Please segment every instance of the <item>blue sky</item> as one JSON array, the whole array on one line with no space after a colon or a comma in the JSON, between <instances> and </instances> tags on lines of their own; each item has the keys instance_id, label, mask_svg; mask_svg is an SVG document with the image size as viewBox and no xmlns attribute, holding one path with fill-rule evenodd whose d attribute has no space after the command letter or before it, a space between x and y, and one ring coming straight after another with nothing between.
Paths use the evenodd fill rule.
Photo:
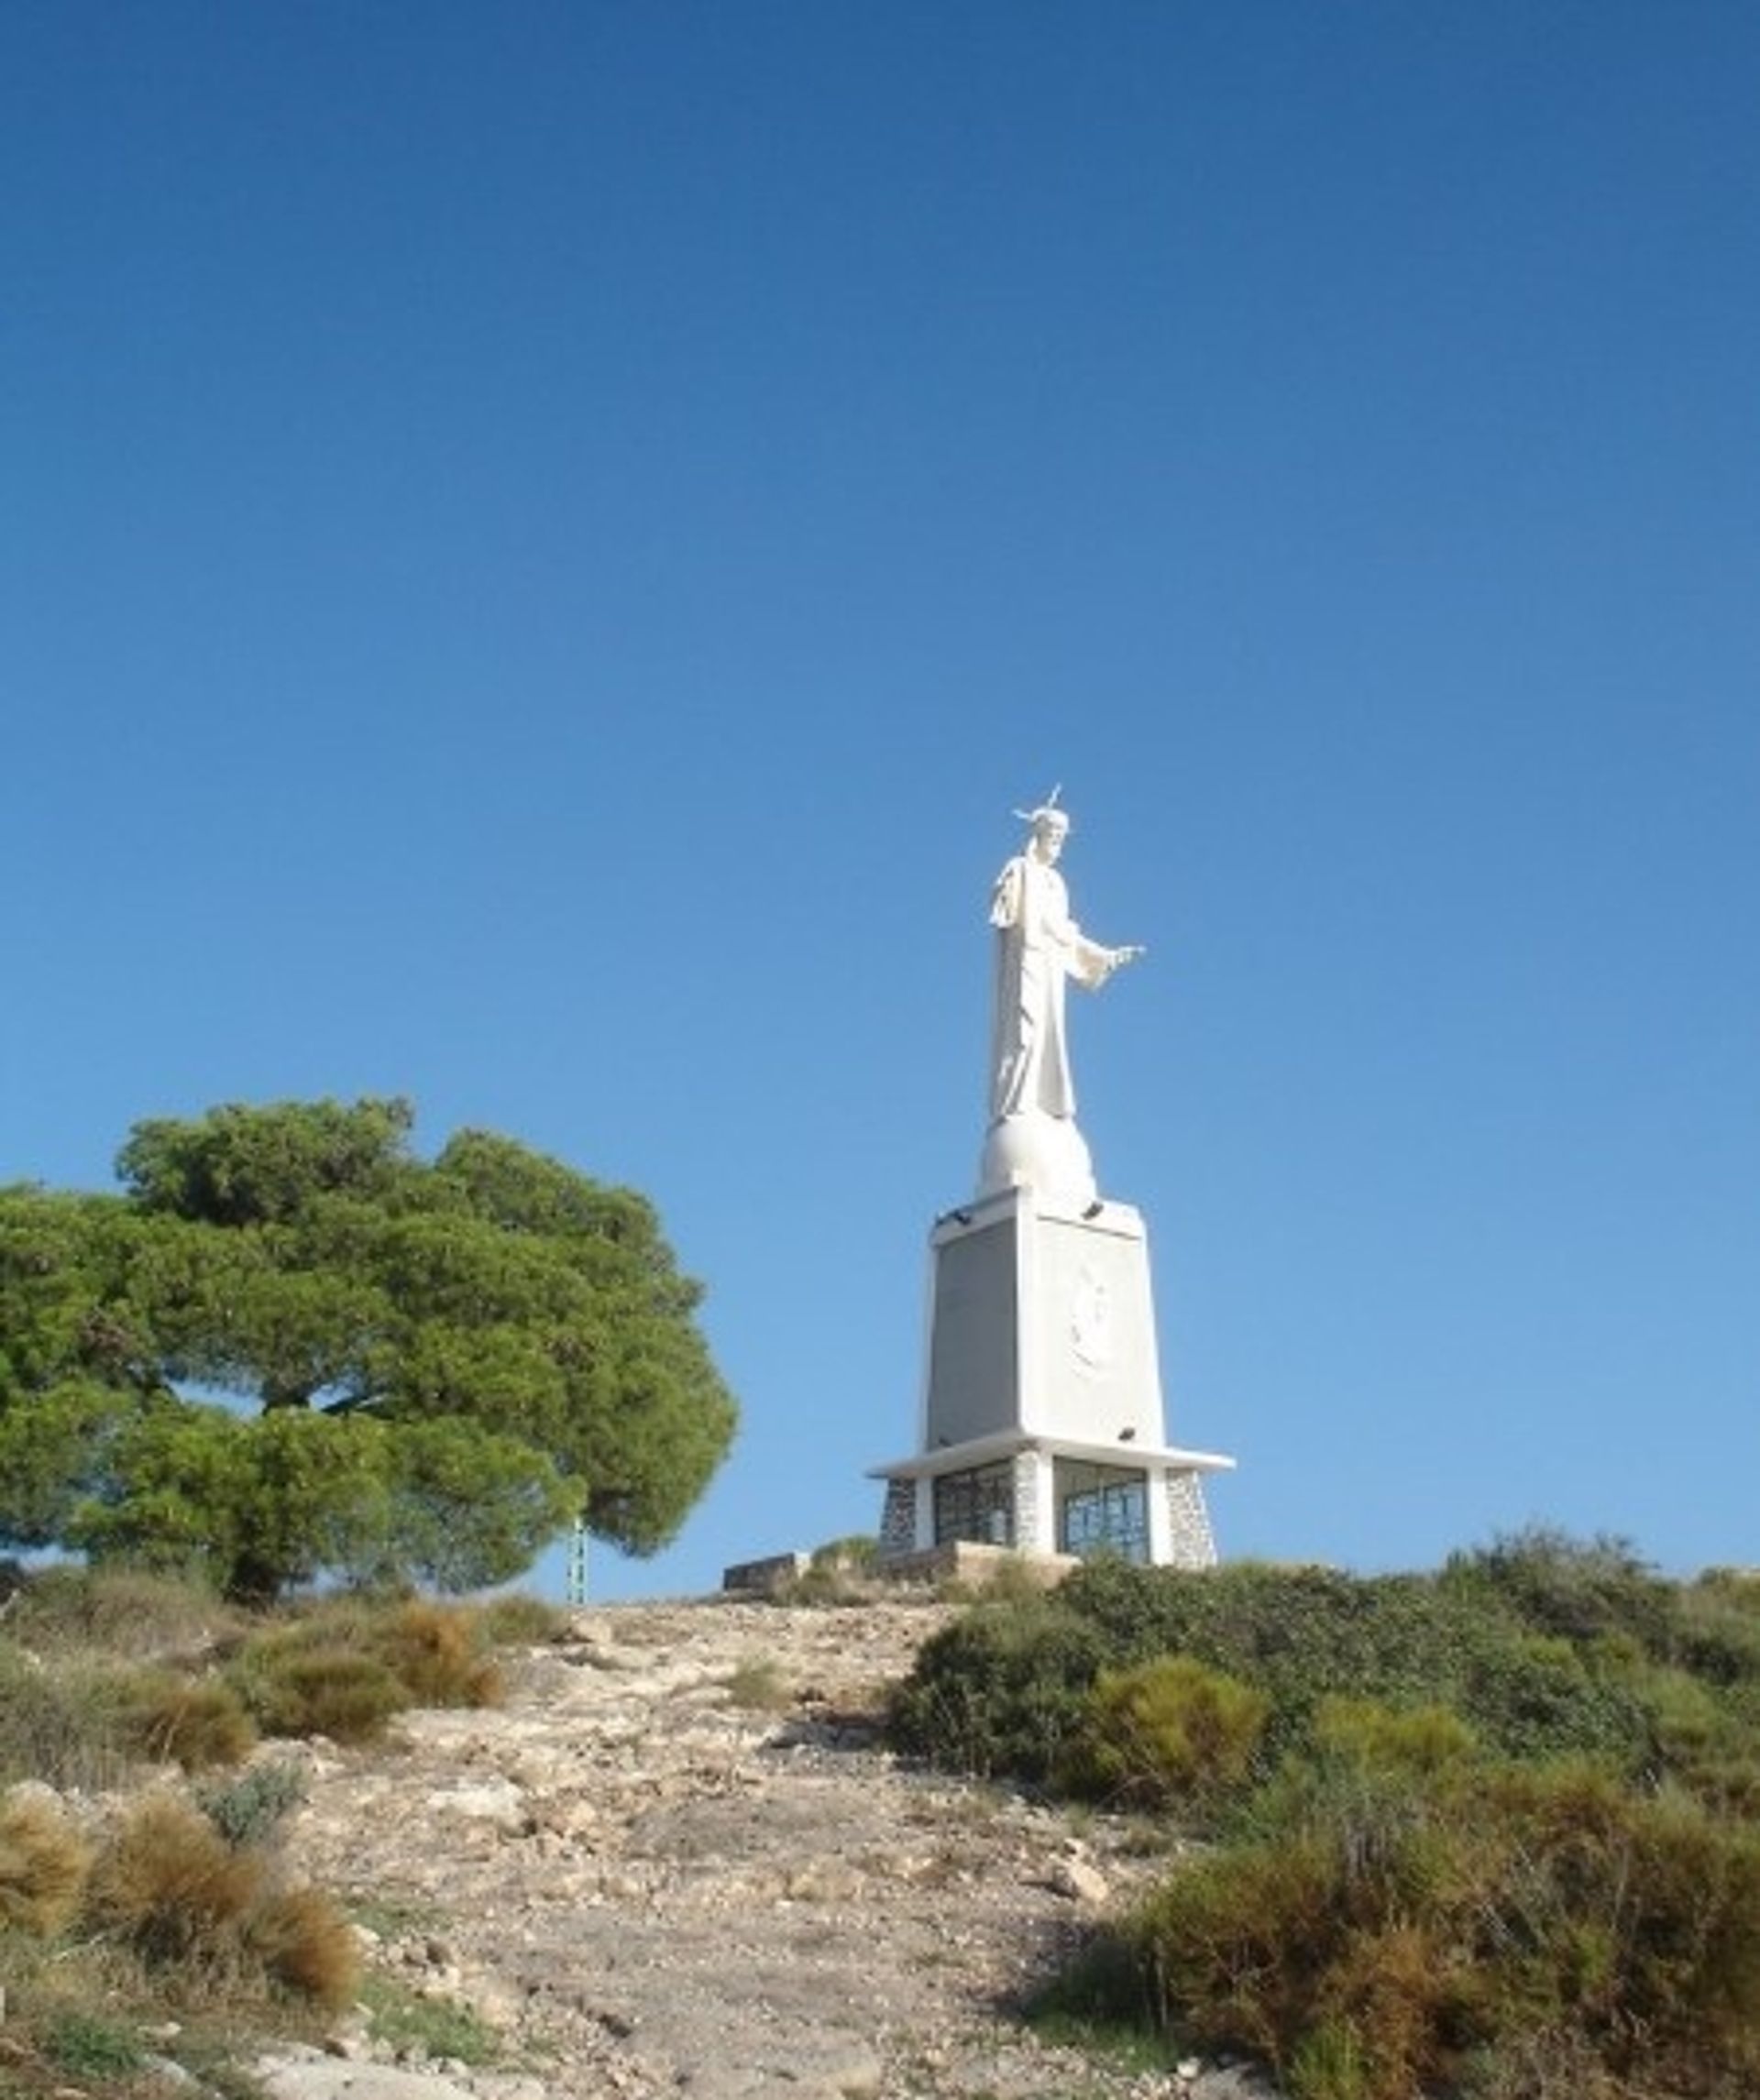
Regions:
<instances>
[{"instance_id":1,"label":"blue sky","mask_svg":"<svg viewBox=\"0 0 1760 2100\"><path fill-rule=\"evenodd\" d=\"M874 1525L871 1466L912 1445L929 1222L971 1191L981 1138L989 885L1025 805L1060 780L1077 823L1064 864L1090 929L1150 952L1072 1020L1083 1116L1104 1188L1149 1217L1174 1439L1239 1455L1211 1502L1224 1552L1407 1567L1534 1519L1628 1534L1666 1567L1758 1559L1760 1069L1760 16L1748 5L9 5L0 18L0 874L7 906L0 1177L101 1187L131 1122L232 1100L407 1093L429 1148L462 1124L496 1127L656 1198L744 1412L737 1451L675 1547L647 1565L596 1556L601 1596L710 1588L725 1562Z\"/></svg>"}]
</instances>

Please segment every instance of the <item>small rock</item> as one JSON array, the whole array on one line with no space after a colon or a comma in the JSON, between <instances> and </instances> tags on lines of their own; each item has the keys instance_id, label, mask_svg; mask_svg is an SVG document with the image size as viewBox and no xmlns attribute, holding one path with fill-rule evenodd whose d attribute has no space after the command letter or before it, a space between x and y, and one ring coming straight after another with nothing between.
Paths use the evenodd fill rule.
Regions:
<instances>
[{"instance_id":1,"label":"small rock","mask_svg":"<svg viewBox=\"0 0 1760 2100\"><path fill-rule=\"evenodd\" d=\"M368 2016L361 2011L355 2011L336 2022L323 2038L323 2052L330 2057L353 2062L365 2058L370 2047Z\"/></svg>"},{"instance_id":2,"label":"small rock","mask_svg":"<svg viewBox=\"0 0 1760 2100\"><path fill-rule=\"evenodd\" d=\"M1069 1858L1057 1861L1045 1877L1045 1885L1057 1893L1087 1904L1097 1906L1105 1903L1109 1894L1109 1886L1106 1877L1095 1868L1080 1858Z\"/></svg>"},{"instance_id":3,"label":"small rock","mask_svg":"<svg viewBox=\"0 0 1760 2100\"><path fill-rule=\"evenodd\" d=\"M832 2068L827 2081L842 2100L870 2100L880 2092L884 2079L884 2068L878 2057L864 2052L851 2058L847 2062Z\"/></svg>"}]
</instances>

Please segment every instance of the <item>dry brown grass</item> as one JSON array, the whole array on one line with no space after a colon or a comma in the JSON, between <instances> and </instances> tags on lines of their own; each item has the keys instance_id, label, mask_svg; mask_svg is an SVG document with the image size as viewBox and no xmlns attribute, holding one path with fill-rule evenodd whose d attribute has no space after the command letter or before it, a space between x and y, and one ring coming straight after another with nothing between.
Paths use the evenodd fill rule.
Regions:
<instances>
[{"instance_id":1,"label":"dry brown grass","mask_svg":"<svg viewBox=\"0 0 1760 2100\"><path fill-rule=\"evenodd\" d=\"M506 1688L498 1664L485 1652L482 1615L468 1609L413 1600L398 1607L377 1631L374 1644L379 1655L407 1688L417 1706L478 1708L500 1704Z\"/></svg>"},{"instance_id":2,"label":"dry brown grass","mask_svg":"<svg viewBox=\"0 0 1760 2100\"><path fill-rule=\"evenodd\" d=\"M181 1800L161 1794L141 1801L102 1850L91 1875L85 1906L85 1921L127 1946L150 1969L179 1972L179 1980L198 1991L268 1983L330 2007L349 2003L359 1977L353 1931L333 1904L316 1889L280 1887L267 1854L229 1845L205 1816Z\"/></svg>"},{"instance_id":3,"label":"dry brown grass","mask_svg":"<svg viewBox=\"0 0 1760 2100\"><path fill-rule=\"evenodd\" d=\"M204 1588L178 1578L126 1567L65 1565L36 1571L21 1586L10 1615L11 1630L19 1642L45 1653L95 1652L137 1662L162 1656L204 1653L236 1624L236 1614Z\"/></svg>"},{"instance_id":4,"label":"dry brown grass","mask_svg":"<svg viewBox=\"0 0 1760 2100\"><path fill-rule=\"evenodd\" d=\"M157 1762L174 1762L188 1773L239 1764L256 1743L256 1731L240 1698L231 1686L216 1678L189 1679L168 1673L145 1675L131 1687L126 1708L126 1731L135 1746Z\"/></svg>"},{"instance_id":5,"label":"dry brown grass","mask_svg":"<svg viewBox=\"0 0 1760 2100\"><path fill-rule=\"evenodd\" d=\"M359 1985L361 1969L358 1941L346 1919L323 1892L308 1886L283 1891L268 1898L250 1919L248 1941L267 1973L279 1985L331 2010L339 2009L352 2003Z\"/></svg>"},{"instance_id":6,"label":"dry brown grass","mask_svg":"<svg viewBox=\"0 0 1760 2100\"><path fill-rule=\"evenodd\" d=\"M85 1913L90 1923L128 1942L149 1964L180 1963L223 1973L236 1969L244 1922L266 1897L267 1865L261 1855L231 1848L201 1812L168 1795L154 1795L138 1803L100 1852L89 1883Z\"/></svg>"},{"instance_id":7,"label":"dry brown grass","mask_svg":"<svg viewBox=\"0 0 1760 2100\"><path fill-rule=\"evenodd\" d=\"M90 1849L67 1818L52 1803L33 1790L18 1788L0 1798L0 1923L45 1938L55 1936L70 1923L79 1909L91 1862Z\"/></svg>"}]
</instances>

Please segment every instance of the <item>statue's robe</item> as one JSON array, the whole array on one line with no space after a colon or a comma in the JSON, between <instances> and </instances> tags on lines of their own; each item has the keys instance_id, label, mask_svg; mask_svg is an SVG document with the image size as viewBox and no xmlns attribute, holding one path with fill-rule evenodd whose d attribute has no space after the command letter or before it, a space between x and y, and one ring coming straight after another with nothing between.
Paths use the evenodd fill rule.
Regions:
<instances>
[{"instance_id":1,"label":"statue's robe","mask_svg":"<svg viewBox=\"0 0 1760 2100\"><path fill-rule=\"evenodd\" d=\"M1115 952L1087 939L1070 916L1066 886L1056 868L1027 852L1008 862L996 882L989 917L997 930L991 1064L990 1119L1036 1112L1072 1120L1075 1107L1065 1023L1065 985L1072 975L1089 989L1102 984L1115 964Z\"/></svg>"}]
</instances>

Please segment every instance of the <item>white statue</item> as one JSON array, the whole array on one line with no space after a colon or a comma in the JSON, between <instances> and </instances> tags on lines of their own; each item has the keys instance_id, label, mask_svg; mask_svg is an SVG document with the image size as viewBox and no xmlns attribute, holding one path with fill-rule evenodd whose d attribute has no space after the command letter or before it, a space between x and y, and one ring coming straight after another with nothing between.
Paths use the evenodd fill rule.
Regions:
<instances>
[{"instance_id":1,"label":"white statue","mask_svg":"<svg viewBox=\"0 0 1760 2100\"><path fill-rule=\"evenodd\" d=\"M989 1134L982 1175L984 1192L1027 1182L1053 1196L1085 1204L1094 1200L1094 1186L1086 1147L1076 1127L1065 1018L1066 979L1096 990L1117 969L1143 953L1140 946L1108 947L1088 939L1070 915L1066 885L1056 866L1071 825L1054 789L1044 804L1020 815L1032 828L1024 850L1004 866L996 885L989 919L997 931L992 1036Z\"/></svg>"}]
</instances>

